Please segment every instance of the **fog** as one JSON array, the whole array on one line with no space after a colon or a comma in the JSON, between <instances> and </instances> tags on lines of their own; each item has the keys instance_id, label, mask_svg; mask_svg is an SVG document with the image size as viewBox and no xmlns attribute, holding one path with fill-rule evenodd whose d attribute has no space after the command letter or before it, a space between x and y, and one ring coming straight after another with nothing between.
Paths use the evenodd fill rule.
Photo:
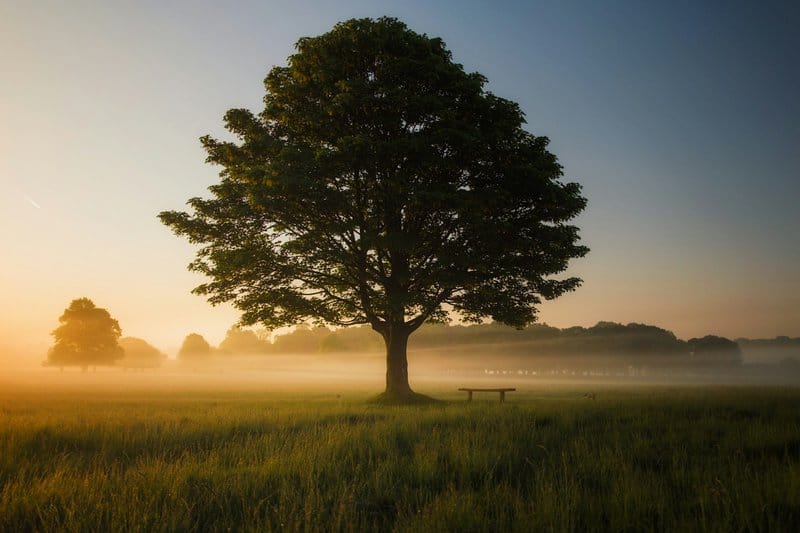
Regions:
<instances>
[{"instance_id":1,"label":"fog","mask_svg":"<svg viewBox=\"0 0 800 533\"><path fill-rule=\"evenodd\" d=\"M471 386L509 386L533 390L548 384L574 383L583 385L704 384L800 385L800 338L750 339L733 340L710 336L682 341L669 331L650 325L603 322L589 328L576 327L563 329L538 324L519 331L495 324L464 326L425 325L410 337L408 357L410 385L421 392ZM120 355L114 359L100 358L97 364L76 359L53 359L53 352L3 347L0 386L7 390L22 388L80 390L97 389L171 391L196 388L223 390L301 391L337 395L352 392L383 391L386 365L382 338L366 326L338 329L301 327L281 333L232 327L218 347L210 345L199 333L187 334L179 351L170 354L138 337L119 338Z\"/></svg>"},{"instance_id":2,"label":"fog","mask_svg":"<svg viewBox=\"0 0 800 533\"><path fill-rule=\"evenodd\" d=\"M321 394L332 397L353 393L379 393L384 387L385 360L382 352L297 353L257 355L247 354L212 355L207 360L190 364L173 358L166 359L160 367L135 369L121 366L99 366L84 372L78 367L45 367L30 354L3 353L3 372L0 376L0 389L6 392L17 390L55 391L81 393L104 390L122 392L172 393L177 391L210 390L221 392L250 391ZM448 391L467 386L510 386L531 391L553 385L585 386L588 392L594 387L637 385L769 385L800 386L800 368L796 365L743 363L738 365L694 366L654 360L649 364L630 364L630 358L575 356L527 356L513 351L514 347L499 343L450 349L413 349L409 351L409 375L412 388L421 392Z\"/></svg>"}]
</instances>

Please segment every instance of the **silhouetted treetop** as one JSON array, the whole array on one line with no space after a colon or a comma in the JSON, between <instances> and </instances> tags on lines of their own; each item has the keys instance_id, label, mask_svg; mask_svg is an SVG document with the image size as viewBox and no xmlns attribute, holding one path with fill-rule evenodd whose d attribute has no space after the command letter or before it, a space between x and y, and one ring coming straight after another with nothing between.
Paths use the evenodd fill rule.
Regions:
<instances>
[{"instance_id":1,"label":"silhouetted treetop","mask_svg":"<svg viewBox=\"0 0 800 533\"><path fill-rule=\"evenodd\" d=\"M191 360L202 359L212 354L212 348L202 335L196 333L192 333L186 336L179 350L178 355L179 358L185 360Z\"/></svg>"},{"instance_id":2,"label":"silhouetted treetop","mask_svg":"<svg viewBox=\"0 0 800 533\"><path fill-rule=\"evenodd\" d=\"M709 362L731 362L740 363L742 358L741 349L737 342L726 338L712 335L708 335L701 338L694 338L687 340L693 355L698 359L703 359Z\"/></svg>"},{"instance_id":3,"label":"silhouetted treetop","mask_svg":"<svg viewBox=\"0 0 800 533\"><path fill-rule=\"evenodd\" d=\"M227 331L226 336L220 344L219 350L231 354L252 354L265 353L271 350L271 343L260 338L254 331L235 326Z\"/></svg>"},{"instance_id":4,"label":"silhouetted treetop","mask_svg":"<svg viewBox=\"0 0 800 533\"><path fill-rule=\"evenodd\" d=\"M161 366L168 356L141 338L131 337L124 337L119 339L119 343L124 351L124 356L119 363L122 366L134 368L149 368Z\"/></svg>"}]
</instances>

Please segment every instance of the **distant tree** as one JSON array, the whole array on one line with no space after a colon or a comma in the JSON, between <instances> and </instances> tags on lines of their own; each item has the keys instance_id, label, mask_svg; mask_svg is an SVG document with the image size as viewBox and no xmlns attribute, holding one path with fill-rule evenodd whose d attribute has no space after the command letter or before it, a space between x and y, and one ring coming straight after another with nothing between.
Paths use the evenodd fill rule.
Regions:
<instances>
[{"instance_id":1,"label":"distant tree","mask_svg":"<svg viewBox=\"0 0 800 533\"><path fill-rule=\"evenodd\" d=\"M273 347L275 352L282 353L316 353L320 351L324 339L330 335L331 331L325 327L310 327L306 324L302 324L294 329L291 333L281 335L276 337Z\"/></svg>"},{"instance_id":2,"label":"distant tree","mask_svg":"<svg viewBox=\"0 0 800 533\"><path fill-rule=\"evenodd\" d=\"M219 346L220 351L232 354L262 354L270 351L272 346L269 342L262 339L253 331L248 329L243 329L238 326L233 326L227 331L226 336Z\"/></svg>"},{"instance_id":3,"label":"distant tree","mask_svg":"<svg viewBox=\"0 0 800 533\"><path fill-rule=\"evenodd\" d=\"M327 334L320 342L319 349L322 352L378 352L383 346L383 344L378 336L367 326L354 326L347 328L340 328Z\"/></svg>"},{"instance_id":4,"label":"distant tree","mask_svg":"<svg viewBox=\"0 0 800 533\"><path fill-rule=\"evenodd\" d=\"M186 336L178 353L178 358L182 361L192 363L202 361L208 358L212 354L212 349L209 343L199 334L195 333L192 333Z\"/></svg>"},{"instance_id":5,"label":"distant tree","mask_svg":"<svg viewBox=\"0 0 800 533\"><path fill-rule=\"evenodd\" d=\"M687 341L693 357L698 364L721 364L725 365L734 364L741 364L742 359L742 355L740 347L737 342L723 337L710 335L700 338L693 338Z\"/></svg>"},{"instance_id":6,"label":"distant tree","mask_svg":"<svg viewBox=\"0 0 800 533\"><path fill-rule=\"evenodd\" d=\"M154 368L162 365L167 356L162 352L142 339L133 337L124 337L119 339L119 343L124 351L124 357L117 363L121 366L128 368Z\"/></svg>"},{"instance_id":7,"label":"distant tree","mask_svg":"<svg viewBox=\"0 0 800 533\"><path fill-rule=\"evenodd\" d=\"M242 108L226 112L225 127L239 138L237 143L203 137L208 162L221 166L221 182L209 188L214 198L188 200L193 212L161 212L162 222L201 247L190 268L211 278L194 290L214 303L230 302L243 312L241 322L275 328L309 321L338 326L367 324L384 338L387 365L385 395L389 400L412 401L416 398L409 385L406 354L409 335L427 321L444 321L451 310L476 323L487 317L518 328L535 321L536 305L579 287L579 278L553 278L588 250L579 244L578 228L568 223L587 205L578 183L562 183L562 166L547 148L549 140L523 130L524 115L517 104L485 91L486 78L455 63L441 39L415 33L394 18L347 20L321 36L300 39L287 67L273 67L266 79L265 109L258 116Z\"/></svg>"},{"instance_id":8,"label":"distant tree","mask_svg":"<svg viewBox=\"0 0 800 533\"><path fill-rule=\"evenodd\" d=\"M52 333L55 343L48 353L47 364L51 366L80 366L85 372L89 366L112 365L123 356L123 350L117 341L121 335L121 329L117 320L113 319L107 309L99 308L88 298L80 298L72 301L70 305L59 318L60 325Z\"/></svg>"}]
</instances>

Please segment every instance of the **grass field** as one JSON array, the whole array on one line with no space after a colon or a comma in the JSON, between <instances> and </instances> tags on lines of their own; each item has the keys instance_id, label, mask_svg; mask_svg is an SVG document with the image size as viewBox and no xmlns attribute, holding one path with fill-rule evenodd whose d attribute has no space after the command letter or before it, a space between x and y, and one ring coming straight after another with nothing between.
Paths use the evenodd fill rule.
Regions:
<instances>
[{"instance_id":1,"label":"grass field","mask_svg":"<svg viewBox=\"0 0 800 533\"><path fill-rule=\"evenodd\" d=\"M499 405L494 397L477 396L472 405L451 388L423 390L447 401L438 406L390 407L368 404L368 394L266 392L197 386L176 389L95 387L0 389L0 531L171 531L178 530L327 531L556 531L745 530L796 531L800 525L800 389L756 388L594 387L595 399L584 398L587 387L530 384Z\"/></svg>"}]
</instances>

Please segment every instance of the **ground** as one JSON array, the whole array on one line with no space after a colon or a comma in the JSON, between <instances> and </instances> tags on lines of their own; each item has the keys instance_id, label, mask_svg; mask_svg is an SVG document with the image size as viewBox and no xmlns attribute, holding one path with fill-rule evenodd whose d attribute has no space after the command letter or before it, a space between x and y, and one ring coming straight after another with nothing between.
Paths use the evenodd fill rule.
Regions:
<instances>
[{"instance_id":1,"label":"ground","mask_svg":"<svg viewBox=\"0 0 800 533\"><path fill-rule=\"evenodd\" d=\"M284 390L199 383L167 388L153 384L102 386L100 377L71 373L63 386L7 386L0 389L0 531L94 530L159 531L190 530L380 531L695 530L796 530L800 518L800 388L549 385L540 381L521 386L500 405L495 394L477 395L469 405L455 387L431 385L420 390L444 402L407 407L375 404L367 390Z\"/></svg>"}]
</instances>

